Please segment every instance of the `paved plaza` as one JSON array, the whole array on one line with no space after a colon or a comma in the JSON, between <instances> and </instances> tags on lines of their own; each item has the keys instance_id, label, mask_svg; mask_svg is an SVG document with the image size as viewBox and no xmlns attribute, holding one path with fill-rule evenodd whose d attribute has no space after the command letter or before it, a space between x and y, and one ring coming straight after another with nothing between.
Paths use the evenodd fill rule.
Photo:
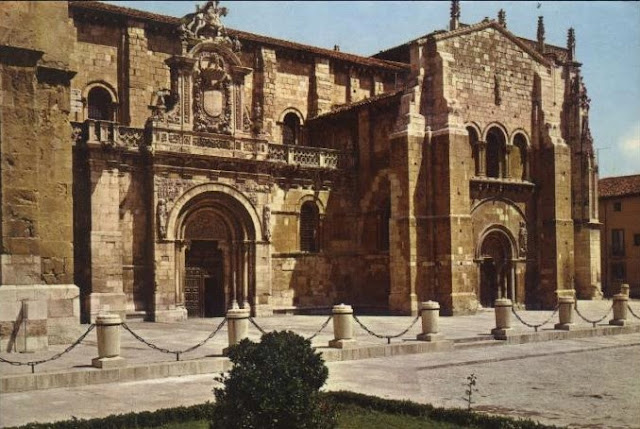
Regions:
<instances>
[{"instance_id":1,"label":"paved plaza","mask_svg":"<svg viewBox=\"0 0 640 429\"><path fill-rule=\"evenodd\" d=\"M578 427L640 427L640 377L634 374L640 373L640 334L616 335L517 345L498 345L494 342L485 342L494 323L494 311L484 310L472 316L444 317L440 319L441 331L460 346L451 351L329 363L330 375L327 390L345 389L389 398L406 399L448 407L463 407L464 379L473 372L478 376L479 391L476 397L476 409L503 414L533 418L541 422ZM5 427L35 421L53 421L62 419L99 417L111 414L201 403L214 398L211 391L214 386L212 373L140 381L0 394L0 426ZM186 323L165 324L138 322L127 322L134 331L160 346L171 349L183 349L204 339L222 319L193 319ZM37 367L36 373L60 371L101 371L89 367L91 359L97 355L93 331L76 349L57 360ZM175 355L159 353L134 339L129 333L122 332L122 355L130 366L175 361ZM327 316L279 316L255 319L266 330L289 329L306 336L312 335L325 320ZM363 316L359 318L376 333L389 334L401 332L414 320L411 316ZM208 356L219 356L228 339L225 326L209 343L193 352L181 356L182 360L198 359ZM583 316L594 319L602 317L610 306L608 301L579 303ZM2 353L2 357L14 360L34 360L50 356L65 347L55 345L50 351L26 355ZM354 326L357 342L362 345L387 343ZM332 337L332 326L330 322L325 330L313 339L313 344L322 351ZM524 311L522 317L534 323L545 320L552 312ZM30 367L17 367L1 364L2 376L30 372ZM403 337L392 342L413 341L420 330L419 320ZM533 331L514 320L515 330L525 332ZM251 326L250 339L259 339L259 331ZM576 317L576 325L586 329L590 325ZM633 308L640 307L639 302L631 302ZM553 323L544 327L551 330Z\"/></svg>"}]
</instances>

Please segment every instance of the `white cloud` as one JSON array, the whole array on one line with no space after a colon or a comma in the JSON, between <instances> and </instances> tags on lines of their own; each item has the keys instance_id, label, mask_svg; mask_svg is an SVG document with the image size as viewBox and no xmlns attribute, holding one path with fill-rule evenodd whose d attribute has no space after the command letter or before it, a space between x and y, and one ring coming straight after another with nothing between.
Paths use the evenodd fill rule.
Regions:
<instances>
[{"instance_id":1,"label":"white cloud","mask_svg":"<svg viewBox=\"0 0 640 429\"><path fill-rule=\"evenodd\" d=\"M621 150L624 154L632 157L633 158L640 156L640 123L638 123L627 132L621 139L619 146Z\"/></svg>"}]
</instances>

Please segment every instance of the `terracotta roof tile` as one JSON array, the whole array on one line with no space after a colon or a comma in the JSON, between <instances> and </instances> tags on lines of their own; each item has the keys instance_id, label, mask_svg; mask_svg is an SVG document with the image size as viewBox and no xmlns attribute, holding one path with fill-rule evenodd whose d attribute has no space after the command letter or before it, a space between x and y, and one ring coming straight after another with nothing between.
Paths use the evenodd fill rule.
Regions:
<instances>
[{"instance_id":1,"label":"terracotta roof tile","mask_svg":"<svg viewBox=\"0 0 640 429\"><path fill-rule=\"evenodd\" d=\"M382 68L391 71L404 72L410 70L410 66L407 64L356 55L302 44L227 28L230 35L237 35L240 40L254 42L295 50L307 52L347 62L368 66ZM90 11L104 12L136 19L175 26L180 24L181 18L174 17L153 13L138 10L95 1L70 1L69 4L71 8Z\"/></svg>"},{"instance_id":2,"label":"terracotta roof tile","mask_svg":"<svg viewBox=\"0 0 640 429\"><path fill-rule=\"evenodd\" d=\"M623 176L606 178L600 179L598 183L599 189L598 188L600 198L605 198L640 195L640 175L631 175L629 176Z\"/></svg>"},{"instance_id":3,"label":"terracotta roof tile","mask_svg":"<svg viewBox=\"0 0 640 429\"><path fill-rule=\"evenodd\" d=\"M317 116L309 120L313 120L320 119L355 109L361 106L373 104L380 102L384 100L390 99L404 92L404 89L398 89L393 91L377 95L360 100L355 102L338 105L336 106L330 111Z\"/></svg>"}]
</instances>

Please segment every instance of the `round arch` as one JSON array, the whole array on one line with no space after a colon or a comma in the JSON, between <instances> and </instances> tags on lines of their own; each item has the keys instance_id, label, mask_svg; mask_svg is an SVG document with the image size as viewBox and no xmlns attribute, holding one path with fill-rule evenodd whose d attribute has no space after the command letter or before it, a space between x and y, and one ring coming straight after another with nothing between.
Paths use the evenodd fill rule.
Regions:
<instances>
[{"instance_id":1,"label":"round arch","mask_svg":"<svg viewBox=\"0 0 640 429\"><path fill-rule=\"evenodd\" d=\"M482 140L487 141L488 136L491 131L495 129L499 130L501 132L505 142L507 145L509 141L510 143L509 134L506 127L502 124L498 122L492 122L487 125L486 126L482 134Z\"/></svg>"},{"instance_id":2,"label":"round arch","mask_svg":"<svg viewBox=\"0 0 640 429\"><path fill-rule=\"evenodd\" d=\"M207 195L213 197L218 201L230 204L230 208L237 211L241 208L239 215L243 210L250 226L255 240L259 240L263 236L262 227L259 216L256 209L245 195L232 186L220 183L207 183L205 184L197 185L184 192L176 201L168 216L166 232L168 241L176 240L179 236L179 230L187 216L190 213L198 206L198 200L203 201ZM219 196L226 196L226 198L215 198L216 194Z\"/></svg>"},{"instance_id":3,"label":"round arch","mask_svg":"<svg viewBox=\"0 0 640 429\"><path fill-rule=\"evenodd\" d=\"M464 125L464 126L467 131L472 130L475 132L475 136L476 136L479 141L480 139L483 134L481 130L481 128L477 123L473 122L469 122Z\"/></svg>"},{"instance_id":4,"label":"round arch","mask_svg":"<svg viewBox=\"0 0 640 429\"><path fill-rule=\"evenodd\" d=\"M287 114L293 114L298 117L300 124L300 126L303 126L305 121L304 116L300 110L294 107L286 107L281 113L278 118L277 122L278 124L282 124Z\"/></svg>"},{"instance_id":5,"label":"round arch","mask_svg":"<svg viewBox=\"0 0 640 429\"><path fill-rule=\"evenodd\" d=\"M473 215L473 213L483 205L497 201L503 202L508 205L515 209L520 216L521 216L522 220L526 221L526 217L524 212L520 208L513 200L507 198L501 197L488 197L490 198L483 199L473 205L470 211L470 214Z\"/></svg>"},{"instance_id":6,"label":"round arch","mask_svg":"<svg viewBox=\"0 0 640 429\"><path fill-rule=\"evenodd\" d=\"M511 133L511 137L509 143L509 144L513 145L516 143L516 139L518 136L522 136L522 140L526 145L527 149L531 146L531 142L530 138L528 134L524 129L520 128L518 128Z\"/></svg>"},{"instance_id":7,"label":"round arch","mask_svg":"<svg viewBox=\"0 0 640 429\"><path fill-rule=\"evenodd\" d=\"M91 90L97 87L101 88L107 91L111 97L114 103L118 103L118 99L117 92L114 87L114 86L105 81L101 80L96 80L88 83L83 90L82 95L83 99L86 99L88 95Z\"/></svg>"},{"instance_id":8,"label":"round arch","mask_svg":"<svg viewBox=\"0 0 640 429\"><path fill-rule=\"evenodd\" d=\"M316 204L318 207L319 213L322 217L325 214L326 210L325 204L314 194L308 194L301 197L298 202L298 208L300 209L304 203L308 202L312 202Z\"/></svg>"},{"instance_id":9,"label":"round arch","mask_svg":"<svg viewBox=\"0 0 640 429\"><path fill-rule=\"evenodd\" d=\"M497 298L509 298L515 301L515 286L513 278L514 268L513 262L516 250L515 243L509 231L500 225L491 225L481 235L476 248L476 259L479 264L479 273L478 298L480 303L485 307L492 307Z\"/></svg>"}]
</instances>

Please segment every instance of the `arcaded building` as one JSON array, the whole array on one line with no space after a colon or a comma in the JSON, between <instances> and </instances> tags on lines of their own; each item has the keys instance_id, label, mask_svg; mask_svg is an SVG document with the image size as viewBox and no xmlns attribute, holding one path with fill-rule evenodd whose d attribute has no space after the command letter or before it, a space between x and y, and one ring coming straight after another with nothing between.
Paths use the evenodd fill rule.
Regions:
<instances>
[{"instance_id":1,"label":"arcaded building","mask_svg":"<svg viewBox=\"0 0 640 429\"><path fill-rule=\"evenodd\" d=\"M447 27L367 58L225 28L222 21L228 10L212 1L181 19L95 2L19 2L0 4L3 26L9 27L0 40L2 171L2 252L0 270L0 318L3 348L27 314L32 336L43 344L68 340L80 320L87 322L104 310L161 322L222 315L231 306L249 307L254 315L325 308L339 302L401 314L416 313L420 301L437 300L446 314L474 311L504 296L530 308L554 308L558 295L576 293L581 299L600 296L600 241L596 191L597 173L588 121L589 101L575 54L575 35L569 28L566 48L546 44L542 17L538 22L537 40L522 39L508 31L505 13L469 26L460 22L459 2L453 2Z\"/></svg>"}]
</instances>

